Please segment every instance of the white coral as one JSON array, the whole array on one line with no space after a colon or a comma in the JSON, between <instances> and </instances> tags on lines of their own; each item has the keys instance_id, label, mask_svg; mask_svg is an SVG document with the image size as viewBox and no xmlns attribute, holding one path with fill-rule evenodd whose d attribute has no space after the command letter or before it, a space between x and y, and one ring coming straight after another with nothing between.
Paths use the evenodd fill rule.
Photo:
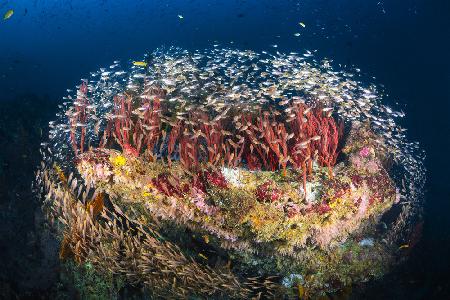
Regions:
<instances>
[{"instance_id":1,"label":"white coral","mask_svg":"<svg viewBox=\"0 0 450 300\"><path fill-rule=\"evenodd\" d=\"M306 182L306 202L309 203L313 203L317 202L318 199L320 199L320 190L322 186L320 182ZM305 193L303 187L303 185L300 185L299 190L299 195L304 198Z\"/></svg>"},{"instance_id":2,"label":"white coral","mask_svg":"<svg viewBox=\"0 0 450 300\"><path fill-rule=\"evenodd\" d=\"M222 175L223 175L228 183L232 185L237 187L241 187L244 185L241 181L242 176L241 171L240 169L236 168L231 168L223 167L221 170Z\"/></svg>"},{"instance_id":3,"label":"white coral","mask_svg":"<svg viewBox=\"0 0 450 300\"><path fill-rule=\"evenodd\" d=\"M304 279L302 275L300 274L292 273L294 274L290 274L282 279L282 285L283 285L288 288L292 287L295 283L299 283L302 284L304 283Z\"/></svg>"}]
</instances>

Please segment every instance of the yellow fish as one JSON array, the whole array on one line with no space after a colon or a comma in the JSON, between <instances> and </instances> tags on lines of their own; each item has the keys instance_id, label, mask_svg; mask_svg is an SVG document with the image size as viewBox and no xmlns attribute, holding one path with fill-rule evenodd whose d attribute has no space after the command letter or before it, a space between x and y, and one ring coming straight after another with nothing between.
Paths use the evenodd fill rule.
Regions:
<instances>
[{"instance_id":1,"label":"yellow fish","mask_svg":"<svg viewBox=\"0 0 450 300\"><path fill-rule=\"evenodd\" d=\"M6 20L10 18L14 13L15 12L11 9L7 11L4 15L3 20Z\"/></svg>"},{"instance_id":2,"label":"yellow fish","mask_svg":"<svg viewBox=\"0 0 450 300\"><path fill-rule=\"evenodd\" d=\"M399 250L405 248L409 248L409 245L407 244L403 244L405 245L401 245L399 248Z\"/></svg>"},{"instance_id":3,"label":"yellow fish","mask_svg":"<svg viewBox=\"0 0 450 300\"><path fill-rule=\"evenodd\" d=\"M141 61L134 61L133 64L134 66L147 67L147 62Z\"/></svg>"},{"instance_id":4,"label":"yellow fish","mask_svg":"<svg viewBox=\"0 0 450 300\"><path fill-rule=\"evenodd\" d=\"M209 243L209 236L205 234L205 235L202 236L205 242L205 243Z\"/></svg>"},{"instance_id":5,"label":"yellow fish","mask_svg":"<svg viewBox=\"0 0 450 300\"><path fill-rule=\"evenodd\" d=\"M298 24L304 28L307 26L302 22L298 22L300 23Z\"/></svg>"},{"instance_id":6,"label":"yellow fish","mask_svg":"<svg viewBox=\"0 0 450 300\"><path fill-rule=\"evenodd\" d=\"M204 254L200 253L199 252L198 256L206 260L208 260L208 259Z\"/></svg>"},{"instance_id":7,"label":"yellow fish","mask_svg":"<svg viewBox=\"0 0 450 300\"><path fill-rule=\"evenodd\" d=\"M303 300L305 297L305 290L303 286L302 284L301 286L300 282L297 286L298 288L298 296L300 300Z\"/></svg>"}]
</instances>

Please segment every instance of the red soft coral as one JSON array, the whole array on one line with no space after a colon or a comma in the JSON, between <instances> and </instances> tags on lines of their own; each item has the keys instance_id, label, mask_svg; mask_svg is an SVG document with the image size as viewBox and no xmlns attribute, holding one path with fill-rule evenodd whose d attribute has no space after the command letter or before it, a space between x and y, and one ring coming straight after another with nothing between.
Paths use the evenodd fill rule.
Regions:
<instances>
[{"instance_id":1,"label":"red soft coral","mask_svg":"<svg viewBox=\"0 0 450 300\"><path fill-rule=\"evenodd\" d=\"M278 188L277 188L273 182L269 181L266 182L258 186L255 192L255 194L258 200L263 202L268 201L273 202L277 201L281 198L282 194L282 191Z\"/></svg>"}]
</instances>

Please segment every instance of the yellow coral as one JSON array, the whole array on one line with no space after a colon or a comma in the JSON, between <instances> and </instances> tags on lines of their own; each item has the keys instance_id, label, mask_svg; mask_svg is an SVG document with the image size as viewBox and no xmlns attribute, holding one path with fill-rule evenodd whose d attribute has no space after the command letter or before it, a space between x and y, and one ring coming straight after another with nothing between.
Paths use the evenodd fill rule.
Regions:
<instances>
[{"instance_id":1,"label":"yellow coral","mask_svg":"<svg viewBox=\"0 0 450 300\"><path fill-rule=\"evenodd\" d=\"M147 197L152 195L150 192L144 191L143 190L142 195L143 197Z\"/></svg>"},{"instance_id":2,"label":"yellow coral","mask_svg":"<svg viewBox=\"0 0 450 300\"><path fill-rule=\"evenodd\" d=\"M126 163L126 159L125 157L121 155L118 155L110 158L111 161L115 167L121 167L125 165Z\"/></svg>"},{"instance_id":3,"label":"yellow coral","mask_svg":"<svg viewBox=\"0 0 450 300\"><path fill-rule=\"evenodd\" d=\"M336 206L342 202L342 199L340 198L338 198L333 201L329 203L329 207L332 209L336 207Z\"/></svg>"},{"instance_id":4,"label":"yellow coral","mask_svg":"<svg viewBox=\"0 0 450 300\"><path fill-rule=\"evenodd\" d=\"M283 231L282 212L273 207L266 205L256 204L250 211L243 219L243 224L248 222L251 227L251 231L257 235L258 239L265 241L270 241L274 239L279 237Z\"/></svg>"}]
</instances>

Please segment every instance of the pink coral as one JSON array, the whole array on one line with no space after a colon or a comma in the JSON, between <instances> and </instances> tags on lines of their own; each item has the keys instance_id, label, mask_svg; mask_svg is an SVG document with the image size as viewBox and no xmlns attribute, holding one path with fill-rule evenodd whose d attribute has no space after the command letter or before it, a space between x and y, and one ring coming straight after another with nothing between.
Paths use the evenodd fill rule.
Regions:
<instances>
[{"instance_id":1,"label":"pink coral","mask_svg":"<svg viewBox=\"0 0 450 300\"><path fill-rule=\"evenodd\" d=\"M360 156L352 155L350 157L350 161L353 166L358 169L360 169L361 168L363 164L362 160Z\"/></svg>"},{"instance_id":2,"label":"pink coral","mask_svg":"<svg viewBox=\"0 0 450 300\"><path fill-rule=\"evenodd\" d=\"M300 208L298 204L290 204L287 208L287 214L289 218L291 218L295 216L300 213Z\"/></svg>"},{"instance_id":3,"label":"pink coral","mask_svg":"<svg viewBox=\"0 0 450 300\"><path fill-rule=\"evenodd\" d=\"M370 149L368 147L364 147L359 151L359 155L362 157L367 157L370 153Z\"/></svg>"},{"instance_id":4,"label":"pink coral","mask_svg":"<svg viewBox=\"0 0 450 300\"><path fill-rule=\"evenodd\" d=\"M366 165L366 169L369 173L374 174L378 172L379 172L379 168L378 164L374 161L369 161Z\"/></svg>"},{"instance_id":5,"label":"pink coral","mask_svg":"<svg viewBox=\"0 0 450 300\"><path fill-rule=\"evenodd\" d=\"M358 211L357 213L357 217L360 218L364 216L368 208L370 203L369 204L369 199L368 195L364 194L361 198L358 199L359 205Z\"/></svg>"},{"instance_id":6,"label":"pink coral","mask_svg":"<svg viewBox=\"0 0 450 300\"><path fill-rule=\"evenodd\" d=\"M208 204L205 201L205 194L200 190L196 188L192 188L192 196L191 200L196 206L200 211L209 216L215 215L217 213L218 209L218 208Z\"/></svg>"},{"instance_id":7,"label":"pink coral","mask_svg":"<svg viewBox=\"0 0 450 300\"><path fill-rule=\"evenodd\" d=\"M330 211L331 209L329 205L325 202L324 202L318 206L317 209L318 213L320 214L324 214Z\"/></svg>"},{"instance_id":8,"label":"pink coral","mask_svg":"<svg viewBox=\"0 0 450 300\"><path fill-rule=\"evenodd\" d=\"M99 163L95 165L95 173L98 178L102 179L106 179L112 174L108 167L100 163Z\"/></svg>"},{"instance_id":9,"label":"pink coral","mask_svg":"<svg viewBox=\"0 0 450 300\"><path fill-rule=\"evenodd\" d=\"M330 244L332 240L339 236L343 232L347 225L345 221L339 221L334 224L332 224L320 227L316 229L316 233L314 237L314 238L316 242L320 247L325 248Z\"/></svg>"}]
</instances>

